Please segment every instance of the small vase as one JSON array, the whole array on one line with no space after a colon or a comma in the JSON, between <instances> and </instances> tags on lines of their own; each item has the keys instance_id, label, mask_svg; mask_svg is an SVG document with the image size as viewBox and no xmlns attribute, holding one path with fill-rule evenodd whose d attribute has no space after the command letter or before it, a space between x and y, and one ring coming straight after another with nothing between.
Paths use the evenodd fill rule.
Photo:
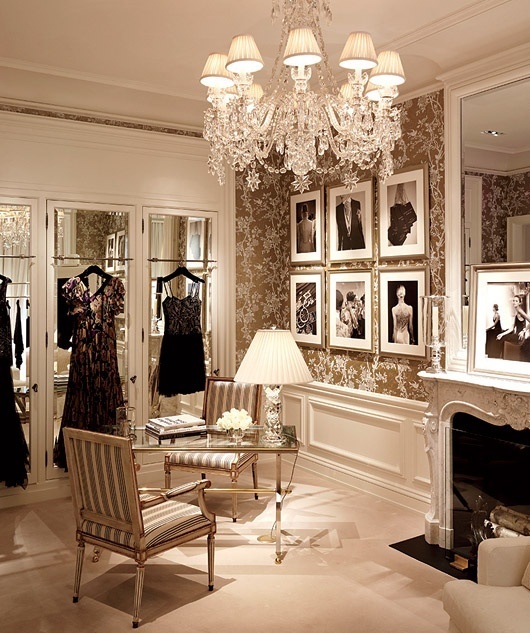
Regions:
<instances>
[{"instance_id":1,"label":"small vase","mask_svg":"<svg viewBox=\"0 0 530 633\"><path fill-rule=\"evenodd\" d=\"M242 441L244 436L245 431L239 428L237 429L229 429L228 432L229 436L229 440L231 444L237 445L241 444Z\"/></svg>"}]
</instances>

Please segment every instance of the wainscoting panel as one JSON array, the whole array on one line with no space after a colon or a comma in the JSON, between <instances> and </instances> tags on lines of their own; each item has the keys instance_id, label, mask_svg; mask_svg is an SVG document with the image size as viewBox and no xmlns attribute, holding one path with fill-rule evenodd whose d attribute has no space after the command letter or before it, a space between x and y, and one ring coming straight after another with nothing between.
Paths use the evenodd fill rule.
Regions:
<instances>
[{"instance_id":1,"label":"wainscoting panel","mask_svg":"<svg viewBox=\"0 0 530 633\"><path fill-rule=\"evenodd\" d=\"M295 424L301 444L298 465L305 468L420 512L425 512L430 500L430 482L428 462L424 446L422 421L426 403L319 383L285 386L283 394L283 415L285 424Z\"/></svg>"}]
</instances>

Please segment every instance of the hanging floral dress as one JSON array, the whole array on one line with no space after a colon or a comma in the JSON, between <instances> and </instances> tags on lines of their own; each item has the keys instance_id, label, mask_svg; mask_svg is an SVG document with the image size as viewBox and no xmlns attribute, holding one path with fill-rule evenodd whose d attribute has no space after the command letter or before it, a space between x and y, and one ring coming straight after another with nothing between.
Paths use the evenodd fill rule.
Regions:
<instances>
[{"instance_id":1,"label":"hanging floral dress","mask_svg":"<svg viewBox=\"0 0 530 633\"><path fill-rule=\"evenodd\" d=\"M66 469L66 463L62 430L66 426L94 431L105 432L115 424L116 408L124 405L124 400L118 368L116 341L115 316L123 312L125 291L123 283L119 278L111 277L103 282L93 295L81 277L73 277L63 287L63 294L68 304L69 312L74 318L74 323L69 375L61 426L54 453L54 462L58 466Z\"/></svg>"},{"instance_id":2,"label":"hanging floral dress","mask_svg":"<svg viewBox=\"0 0 530 633\"><path fill-rule=\"evenodd\" d=\"M14 389L11 368L13 361L11 326L8 301L6 296L9 279L0 277L0 427L0 482L4 482L7 487L19 486L26 488L28 481L27 473L29 469L29 452L19 416L16 410Z\"/></svg>"}]
</instances>

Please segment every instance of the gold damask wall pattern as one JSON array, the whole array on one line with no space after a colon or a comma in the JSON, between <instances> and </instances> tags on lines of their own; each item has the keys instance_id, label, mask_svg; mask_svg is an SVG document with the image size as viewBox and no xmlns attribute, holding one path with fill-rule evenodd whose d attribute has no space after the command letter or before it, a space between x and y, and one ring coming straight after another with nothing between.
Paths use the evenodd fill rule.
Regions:
<instances>
[{"instance_id":1,"label":"gold damask wall pattern","mask_svg":"<svg viewBox=\"0 0 530 633\"><path fill-rule=\"evenodd\" d=\"M239 364L256 330L273 326L289 328L289 282L290 260L289 227L289 177L277 178L263 172L259 191L251 192L244 185L243 175L236 178L236 264L237 268L236 309L237 351L235 361ZM430 293L444 294L445 285L444 183L445 173L443 115L443 92L439 91L405 102L402 106L402 122L403 134L394 151L395 169L422 164L428 164L430 232L429 259L423 260L380 262L377 255L378 233L378 210L377 181L374 181L375 257L373 262L352 262L341 267L345 269L361 269L372 268L374 272L374 341L379 341L378 272L386 266L430 266ZM300 347L315 379L320 382L418 400L426 400L426 394L417 373L427 365L426 361L390 357L379 354L377 342L375 353L350 352L342 350ZM298 270L310 270L312 267L298 267ZM327 186L337 183L323 183Z\"/></svg>"}]
</instances>

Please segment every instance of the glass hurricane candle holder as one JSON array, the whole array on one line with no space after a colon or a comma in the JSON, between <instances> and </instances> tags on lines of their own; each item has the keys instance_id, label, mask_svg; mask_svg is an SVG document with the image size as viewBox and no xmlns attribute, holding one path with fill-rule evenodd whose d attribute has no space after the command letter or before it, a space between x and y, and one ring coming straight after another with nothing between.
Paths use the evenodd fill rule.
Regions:
<instances>
[{"instance_id":1,"label":"glass hurricane candle holder","mask_svg":"<svg viewBox=\"0 0 530 633\"><path fill-rule=\"evenodd\" d=\"M445 372L442 362L442 350L445 346L446 336L446 303L447 297L442 295L430 295L421 297L422 303L423 330L425 339L425 343L430 351L430 356L431 366L425 371L433 373L438 373Z\"/></svg>"}]
</instances>

